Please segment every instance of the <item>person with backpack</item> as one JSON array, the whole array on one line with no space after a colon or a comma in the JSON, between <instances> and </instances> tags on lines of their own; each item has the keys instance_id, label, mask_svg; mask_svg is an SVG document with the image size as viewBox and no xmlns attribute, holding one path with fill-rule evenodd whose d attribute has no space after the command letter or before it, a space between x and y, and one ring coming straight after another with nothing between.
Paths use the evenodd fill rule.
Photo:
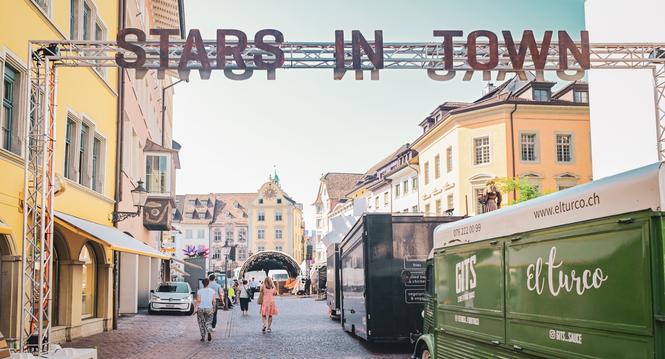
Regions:
<instances>
[{"instance_id":1,"label":"person with backpack","mask_svg":"<svg viewBox=\"0 0 665 359\"><path fill-rule=\"evenodd\" d=\"M242 283L239 287L239 294L238 296L239 298L242 315L247 315L248 313L249 302L251 301L251 289L246 285L248 284L247 280L243 279Z\"/></svg>"}]
</instances>

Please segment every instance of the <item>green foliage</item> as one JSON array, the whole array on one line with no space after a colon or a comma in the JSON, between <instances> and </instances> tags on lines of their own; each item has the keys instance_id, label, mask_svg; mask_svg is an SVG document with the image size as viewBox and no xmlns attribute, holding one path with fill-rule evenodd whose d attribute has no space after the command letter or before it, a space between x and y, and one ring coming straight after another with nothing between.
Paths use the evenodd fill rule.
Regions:
<instances>
[{"instance_id":1,"label":"green foliage","mask_svg":"<svg viewBox=\"0 0 665 359\"><path fill-rule=\"evenodd\" d=\"M522 202L539 197L541 194L536 186L531 184L525 179L509 178L502 178L496 180L496 184L502 193L502 194L506 194L510 192L516 191L518 195L516 200L512 203L518 203Z\"/></svg>"}]
</instances>

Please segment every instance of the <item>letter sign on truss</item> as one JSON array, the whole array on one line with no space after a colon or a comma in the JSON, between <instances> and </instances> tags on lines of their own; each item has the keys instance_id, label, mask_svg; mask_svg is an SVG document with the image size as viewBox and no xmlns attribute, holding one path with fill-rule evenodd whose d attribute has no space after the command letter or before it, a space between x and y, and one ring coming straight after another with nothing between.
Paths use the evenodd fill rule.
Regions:
<instances>
[{"instance_id":1,"label":"letter sign on truss","mask_svg":"<svg viewBox=\"0 0 665 359\"><path fill-rule=\"evenodd\" d=\"M380 70L421 69L434 81L451 81L460 71L463 80L470 80L477 71L481 71L483 80L490 81L494 72L498 81L504 80L510 72L524 78L526 71L535 71L537 79L543 79L543 71L554 71L561 78L568 81L582 78L586 69L649 69L653 70L656 121L658 132L657 149L661 160L665 160L665 44L589 44L587 32L580 33L581 42L574 42L565 31L545 32L542 39L536 39L531 31L524 31L520 41L514 40L511 32L503 31L501 36L486 30L472 31L464 40L462 31L434 30L433 35L438 41L415 43L385 43L382 31L376 30L372 41L358 31L352 31L349 42L341 30L335 31L334 42L285 42L283 34L277 30L265 29L257 32L251 42L243 31L231 29L217 29L215 40L203 40L199 30L190 30L186 40L172 40L173 29L152 29L149 33L155 38L149 38L143 30L129 28L120 30L116 41L30 41L29 118L26 124L23 224L22 303L20 351L44 354L50 350L52 279L54 175L56 74L56 67L121 67L134 69L138 77L144 76L147 71L156 70L162 79L169 70L185 80L192 70L199 71L201 79L209 78L213 70L222 70L226 78L245 81L257 70L265 70L270 81L276 79L277 69L331 69L335 80L341 80L347 71L354 71L356 79L361 80L368 70L372 79L378 81Z\"/></svg>"}]
</instances>

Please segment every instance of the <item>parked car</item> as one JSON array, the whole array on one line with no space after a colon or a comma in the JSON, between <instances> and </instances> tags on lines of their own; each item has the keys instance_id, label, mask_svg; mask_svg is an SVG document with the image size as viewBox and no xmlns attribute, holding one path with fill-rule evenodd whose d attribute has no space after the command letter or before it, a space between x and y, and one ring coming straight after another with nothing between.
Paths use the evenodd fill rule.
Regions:
<instances>
[{"instance_id":1,"label":"parked car","mask_svg":"<svg viewBox=\"0 0 665 359\"><path fill-rule=\"evenodd\" d=\"M158 312L172 312L185 313L189 315L193 314L194 308L194 300L195 292L192 291L190 285L186 282L166 282L159 285L157 289L150 291L149 314L154 314Z\"/></svg>"}]
</instances>

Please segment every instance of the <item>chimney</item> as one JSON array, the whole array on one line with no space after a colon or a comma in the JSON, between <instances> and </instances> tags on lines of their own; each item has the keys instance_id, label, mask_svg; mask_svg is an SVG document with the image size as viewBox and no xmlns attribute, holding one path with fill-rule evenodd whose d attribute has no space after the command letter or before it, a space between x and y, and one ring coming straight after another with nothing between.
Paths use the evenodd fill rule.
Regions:
<instances>
[{"instance_id":1,"label":"chimney","mask_svg":"<svg viewBox=\"0 0 665 359\"><path fill-rule=\"evenodd\" d=\"M486 86L484 87L482 95L486 95L495 89L494 83L488 82Z\"/></svg>"}]
</instances>

